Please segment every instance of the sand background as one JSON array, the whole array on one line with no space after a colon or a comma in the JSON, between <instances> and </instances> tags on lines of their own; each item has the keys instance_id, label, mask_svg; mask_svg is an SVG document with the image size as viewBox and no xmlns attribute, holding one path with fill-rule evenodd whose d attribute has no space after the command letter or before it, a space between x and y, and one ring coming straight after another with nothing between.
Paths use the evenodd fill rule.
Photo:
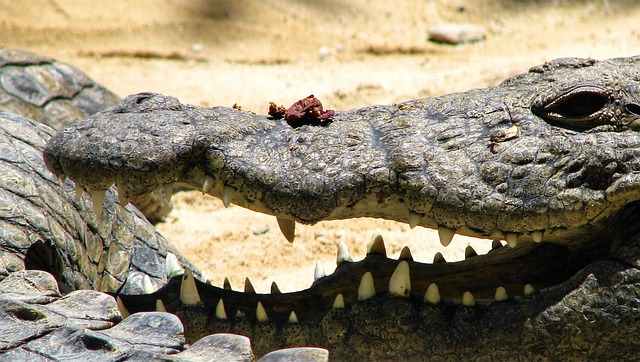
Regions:
<instances>
[{"instance_id":1,"label":"sand background","mask_svg":"<svg viewBox=\"0 0 640 362\"><path fill-rule=\"evenodd\" d=\"M313 93L330 109L347 109L375 104L383 104L494 85L509 76L526 71L529 67L554 58L570 56L605 58L640 54L640 8L637 1L486 0L482 1L408 0L384 1L348 0L271 0L259 1L237 0L121 0L99 1L67 0L0 0L0 45L42 53L74 65L121 96L147 90L177 96L182 102L206 106L239 104L245 109L265 114L269 101L287 105ZM175 211L157 228L219 285L228 275L235 289L241 289L245 278L249 276L258 292L267 292L274 279L284 292L310 286L316 259L321 261L329 273L335 268L336 243L343 240L356 260L363 257L372 231L380 228L387 242L388 253L396 257L404 244L410 247L416 260L431 262L434 252L441 251L447 260L461 259L466 245L472 243L478 252L486 251L491 243L458 236L447 249L439 245L436 232L421 228L411 230L406 224L370 219L324 222L311 226L298 226L295 244L288 244L280 233L275 218L232 206L225 209L219 200L193 192L174 195ZM427 42L427 29L439 23L471 23L485 27L487 34L485 41L455 46Z\"/></svg>"}]
</instances>

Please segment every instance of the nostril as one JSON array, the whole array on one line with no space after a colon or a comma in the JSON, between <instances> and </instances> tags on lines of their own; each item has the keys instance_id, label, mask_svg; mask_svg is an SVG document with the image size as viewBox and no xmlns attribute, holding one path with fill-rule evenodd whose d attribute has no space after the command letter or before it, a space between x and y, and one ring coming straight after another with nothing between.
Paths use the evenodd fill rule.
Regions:
<instances>
[{"instance_id":1,"label":"nostril","mask_svg":"<svg viewBox=\"0 0 640 362\"><path fill-rule=\"evenodd\" d=\"M626 110L629 112L640 116L640 104L630 103L626 105Z\"/></svg>"}]
</instances>

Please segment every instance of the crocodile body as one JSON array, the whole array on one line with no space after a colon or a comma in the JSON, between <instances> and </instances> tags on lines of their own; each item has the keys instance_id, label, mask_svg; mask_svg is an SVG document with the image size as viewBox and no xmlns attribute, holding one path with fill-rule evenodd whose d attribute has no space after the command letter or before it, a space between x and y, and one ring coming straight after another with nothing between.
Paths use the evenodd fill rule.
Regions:
<instances>
[{"instance_id":1,"label":"crocodile body","mask_svg":"<svg viewBox=\"0 0 640 362\"><path fill-rule=\"evenodd\" d=\"M131 95L116 107L64 128L50 140L43 154L47 167L60 177L70 179L94 197L94 208L106 191L105 207L94 213L79 205L94 225L91 232L102 236L101 224L112 225L113 231L128 223L115 218L127 201L176 183L200 189L234 203L277 216L286 238L293 239L295 222L313 223L320 220L367 216L382 217L439 229L444 244L454 232L506 240L511 246L497 245L491 253L454 263L420 264L404 252L401 261L387 259L380 237L375 238L365 259L354 263L342 250L335 274L323 277L320 271L312 288L294 293L254 294L249 286L244 293L196 282L188 271L152 294L119 296L128 312L155 310L159 299L167 310L182 318L186 338L192 341L223 330L249 336L256 354L287 346L310 345L327 347L334 360L501 359L633 359L640 348L640 271L640 240L637 217L638 121L640 117L640 58L626 58L599 62L581 59L563 59L545 64L495 87L389 106L378 106L334 114L333 120L320 125L299 124L294 128L285 122L222 107L206 109L181 104L174 98L150 94ZM163 314L132 314L133 323L149 323ZM79 207L69 194L74 187L66 180L65 203ZM58 182L46 173L30 170L51 183ZM119 201L108 189L116 182ZM73 250L69 245L55 245L54 249ZM23 352L10 345L8 354ZM137 294L126 285L123 294ZM209 343L211 336L193 344ZM90 336L81 340L106 340Z\"/></svg>"}]
</instances>

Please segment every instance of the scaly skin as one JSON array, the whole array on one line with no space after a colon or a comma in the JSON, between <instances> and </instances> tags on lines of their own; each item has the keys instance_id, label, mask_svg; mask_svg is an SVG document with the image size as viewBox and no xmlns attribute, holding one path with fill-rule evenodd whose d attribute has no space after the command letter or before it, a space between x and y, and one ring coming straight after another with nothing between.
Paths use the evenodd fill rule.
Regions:
<instances>
[{"instance_id":1,"label":"scaly skin","mask_svg":"<svg viewBox=\"0 0 640 362\"><path fill-rule=\"evenodd\" d=\"M88 190L104 190L116 183L122 198L134 198L173 183L199 188L241 206L276 215L288 239L292 234L292 220L311 224L320 220L368 216L386 218L439 229L444 236L452 231L480 237L504 237L514 248L502 247L492 253L462 262L428 265L410 262L411 285L408 299L389 296L390 273L399 263L373 255L358 263L344 263L333 276L319 279L310 290L290 294L250 295L199 285L202 302L178 303L178 280L150 296L122 297L131 311L152 309L156 299L163 299L168 309L183 317L189 339L220 330L240 331L252 337L257 354L286 344L326 345L335 359L586 359L634 359L640 346L640 304L640 244L637 215L639 183L640 57L608 60L559 59L510 79L499 86L440 97L336 113L330 125L291 127L285 122L222 107L207 109L180 104L175 98L150 94L131 95L115 108L65 128L49 142L44 154L47 167L57 175L68 177ZM498 286L504 286L511 300L488 305L462 306L451 300L470 290L475 297L490 298ZM372 272L377 294L364 302L355 301L367 293L355 291L366 271ZM428 285L436 280L445 302L434 305L422 300ZM539 291L520 298L524 283L533 284ZM339 293L344 297L346 308L329 309ZM298 315L298 324L285 322L292 310ZM224 300L225 313L215 312L220 300ZM258 300L270 318L259 311Z\"/></svg>"}]
</instances>

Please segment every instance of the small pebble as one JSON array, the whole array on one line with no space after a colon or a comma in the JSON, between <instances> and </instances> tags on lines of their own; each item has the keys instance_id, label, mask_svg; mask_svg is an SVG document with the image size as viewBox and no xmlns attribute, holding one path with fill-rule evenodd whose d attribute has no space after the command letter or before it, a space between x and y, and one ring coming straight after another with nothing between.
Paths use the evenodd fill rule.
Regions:
<instances>
[{"instance_id":1,"label":"small pebble","mask_svg":"<svg viewBox=\"0 0 640 362\"><path fill-rule=\"evenodd\" d=\"M451 44L459 44L484 40L486 36L486 31L483 27L471 24L441 24L431 27L428 31L429 40L436 42Z\"/></svg>"},{"instance_id":2,"label":"small pebble","mask_svg":"<svg viewBox=\"0 0 640 362\"><path fill-rule=\"evenodd\" d=\"M261 226L253 228L252 233L255 235L261 235L266 233L270 230L268 226Z\"/></svg>"}]
</instances>

